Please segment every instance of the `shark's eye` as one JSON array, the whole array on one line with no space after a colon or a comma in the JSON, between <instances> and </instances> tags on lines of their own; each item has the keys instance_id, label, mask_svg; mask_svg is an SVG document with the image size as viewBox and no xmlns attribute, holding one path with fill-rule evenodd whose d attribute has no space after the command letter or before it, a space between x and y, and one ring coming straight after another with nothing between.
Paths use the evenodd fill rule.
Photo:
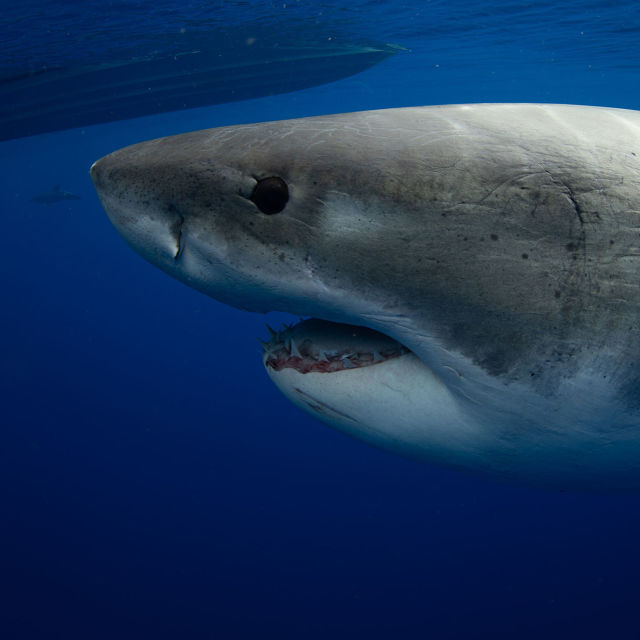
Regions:
<instances>
[{"instance_id":1,"label":"shark's eye","mask_svg":"<svg viewBox=\"0 0 640 640\"><path fill-rule=\"evenodd\" d=\"M254 188L250 198L262 213L271 215L281 212L285 207L289 198L289 193L287 185L280 177L273 176L259 180Z\"/></svg>"}]
</instances>

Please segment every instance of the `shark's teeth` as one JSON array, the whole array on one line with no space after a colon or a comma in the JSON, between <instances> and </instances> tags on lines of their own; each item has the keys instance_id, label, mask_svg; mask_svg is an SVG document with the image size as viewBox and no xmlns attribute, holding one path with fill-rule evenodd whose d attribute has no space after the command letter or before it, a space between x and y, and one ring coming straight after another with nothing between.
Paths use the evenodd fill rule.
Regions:
<instances>
[{"instance_id":1,"label":"shark's teeth","mask_svg":"<svg viewBox=\"0 0 640 640\"><path fill-rule=\"evenodd\" d=\"M279 347L278 343L275 343L271 341L268 342L258 339L262 346L263 356L266 357L271 357L275 355L278 351Z\"/></svg>"},{"instance_id":2,"label":"shark's teeth","mask_svg":"<svg viewBox=\"0 0 640 640\"><path fill-rule=\"evenodd\" d=\"M290 350L289 348L290 355L295 357L302 358L302 356L297 347L292 337L291 336L290 341Z\"/></svg>"},{"instance_id":3,"label":"shark's teeth","mask_svg":"<svg viewBox=\"0 0 640 640\"><path fill-rule=\"evenodd\" d=\"M358 365L354 364L350 359L351 355L353 355L354 354L350 354L346 355L343 355L341 359L342 359L342 362L345 369L352 368L357 368Z\"/></svg>"}]
</instances>

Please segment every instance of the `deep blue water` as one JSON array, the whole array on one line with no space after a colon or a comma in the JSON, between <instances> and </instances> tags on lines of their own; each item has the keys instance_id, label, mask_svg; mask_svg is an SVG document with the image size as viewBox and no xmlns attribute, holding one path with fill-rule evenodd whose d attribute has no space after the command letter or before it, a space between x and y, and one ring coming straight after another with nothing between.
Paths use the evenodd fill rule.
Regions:
<instances>
[{"instance_id":1,"label":"deep blue water","mask_svg":"<svg viewBox=\"0 0 640 640\"><path fill-rule=\"evenodd\" d=\"M14 140L0 144L2 234L0 331L2 414L0 432L0 637L5 638L579 638L639 639L640 496L567 493L513 486L405 460L352 441L297 411L273 388L262 369L257 336L264 337L264 317L230 309L170 279L135 255L111 228L92 189L87 170L94 160L115 148L148 138L217 125L401 105L489 101L544 101L640 108L640 10L634 2L282 2L29 2L2 7L3 55L7 67L31 67L132 48L156 35L205 26L245 25L286 35L306 20L331 36L372 38L407 48L360 75L303 91ZM83 198L44 206L28 200L58 183Z\"/></svg>"}]
</instances>

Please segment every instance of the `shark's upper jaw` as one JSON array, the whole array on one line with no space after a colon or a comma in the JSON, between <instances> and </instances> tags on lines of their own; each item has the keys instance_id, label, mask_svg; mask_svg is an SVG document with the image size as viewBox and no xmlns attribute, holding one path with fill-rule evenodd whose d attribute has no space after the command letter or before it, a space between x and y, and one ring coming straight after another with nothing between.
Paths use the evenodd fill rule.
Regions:
<instances>
[{"instance_id":1,"label":"shark's upper jaw","mask_svg":"<svg viewBox=\"0 0 640 640\"><path fill-rule=\"evenodd\" d=\"M113 225L135 251L147 260L176 278L216 299L244 310L263 312L276 310L319 319L274 334L265 350L265 364L275 370L285 367L297 367L301 370L336 370L368 366L407 353L408 349L382 332L393 317L378 313L377 305L324 283L322 268L312 250L297 256L289 238L283 233L283 249L272 259L272 249L257 238L253 245L251 235L256 223L278 225L278 216L257 213L253 193L259 180L223 166L211 168L206 187L200 185L200 193L191 199L172 189L172 181L178 183L190 182L189 166L180 166L164 154L150 166L147 157L157 152L158 140L117 151L97 161L91 168L91 176L102 203ZM295 335L308 335L311 328L324 345L328 339L340 342L343 347L298 359ZM245 239L239 238L240 229L224 224L230 217L240 219L245 214L250 220L244 227ZM218 200L230 201L231 216L219 202L213 206L213 198L202 197L207 187L216 193ZM358 340L352 341L354 331L361 337L368 334L373 347L358 351ZM224 182L234 182L233 192L225 192ZM312 233L309 229L309 247L313 246ZM349 206L342 194L340 202Z\"/></svg>"}]
</instances>

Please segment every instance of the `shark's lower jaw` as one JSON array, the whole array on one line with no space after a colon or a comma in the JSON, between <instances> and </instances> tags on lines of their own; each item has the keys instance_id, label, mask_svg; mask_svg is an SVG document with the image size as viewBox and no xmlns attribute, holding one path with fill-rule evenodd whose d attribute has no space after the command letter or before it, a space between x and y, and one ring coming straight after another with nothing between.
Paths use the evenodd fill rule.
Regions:
<instances>
[{"instance_id":1,"label":"shark's lower jaw","mask_svg":"<svg viewBox=\"0 0 640 640\"><path fill-rule=\"evenodd\" d=\"M270 328L270 340L263 343L263 363L270 378L287 398L307 413L349 435L373 445L405 455L444 461L456 465L456 448L471 432L451 393L439 378L410 350L392 338L368 328L313 319L275 331Z\"/></svg>"},{"instance_id":2,"label":"shark's lower jaw","mask_svg":"<svg viewBox=\"0 0 640 640\"><path fill-rule=\"evenodd\" d=\"M512 383L509 390L518 395L519 402L508 406L498 405L494 397L495 388L482 383L473 388L467 372L452 372L459 385L430 368L418 355L387 335L364 327L310 319L277 331L270 330L270 339L263 343L263 361L267 374L287 399L305 412L343 433L378 448L408 457L463 470L470 470L527 484L566 488L628 489L633 486L626 471L636 460L632 441L628 448L610 446L607 432L593 434L586 428L567 433L553 426L567 424L567 417L550 413L547 419L551 428L544 431L537 427L541 422L539 412L547 406ZM477 391L474 397L465 393L470 389Z\"/></svg>"}]
</instances>

